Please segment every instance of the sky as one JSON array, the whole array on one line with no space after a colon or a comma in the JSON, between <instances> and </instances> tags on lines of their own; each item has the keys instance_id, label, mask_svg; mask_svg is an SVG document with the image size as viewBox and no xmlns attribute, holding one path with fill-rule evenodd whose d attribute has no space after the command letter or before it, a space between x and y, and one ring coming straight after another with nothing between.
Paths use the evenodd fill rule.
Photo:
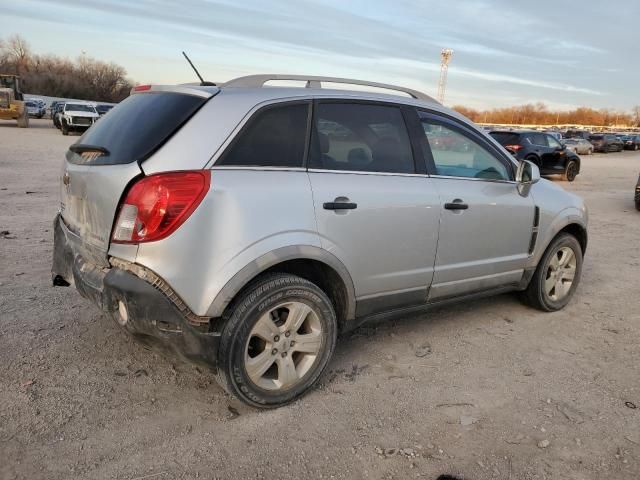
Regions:
<instances>
[{"instance_id":1,"label":"sky","mask_svg":"<svg viewBox=\"0 0 640 480\"><path fill-rule=\"evenodd\" d=\"M182 83L196 80L180 52L185 49L206 80L222 82L238 76L260 73L285 73L345 77L403 85L436 96L442 47L455 50L449 69L445 104L480 108L492 108L540 101L552 108L567 109L583 106L627 111L640 103L640 0L467 0L324 0L251 0L241 1L219 0L4 0L0 3L1 37L20 32L35 52L74 57L83 54L122 65L136 83Z\"/></svg>"}]
</instances>

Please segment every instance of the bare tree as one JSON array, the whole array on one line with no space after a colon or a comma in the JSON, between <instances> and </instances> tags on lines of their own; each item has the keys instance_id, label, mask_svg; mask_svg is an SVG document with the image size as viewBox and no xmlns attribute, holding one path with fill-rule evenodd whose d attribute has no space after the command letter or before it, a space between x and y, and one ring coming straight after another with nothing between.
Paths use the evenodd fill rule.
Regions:
<instances>
[{"instance_id":1,"label":"bare tree","mask_svg":"<svg viewBox=\"0 0 640 480\"><path fill-rule=\"evenodd\" d=\"M116 64L102 62L83 55L74 62L66 58L62 58L51 55L39 55L33 54L27 42L18 35L14 35L4 40L0 39L0 73L19 73L22 77L22 86L24 91L30 93L51 96L115 102L127 97L133 83L126 78L126 72L124 68Z\"/></svg>"}]
</instances>

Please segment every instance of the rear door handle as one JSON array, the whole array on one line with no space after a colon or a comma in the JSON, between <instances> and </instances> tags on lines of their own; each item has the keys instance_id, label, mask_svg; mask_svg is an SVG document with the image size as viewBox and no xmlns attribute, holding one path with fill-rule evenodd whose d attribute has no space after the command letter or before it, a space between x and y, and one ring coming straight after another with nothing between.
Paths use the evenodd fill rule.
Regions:
<instances>
[{"instance_id":1,"label":"rear door handle","mask_svg":"<svg viewBox=\"0 0 640 480\"><path fill-rule=\"evenodd\" d=\"M352 210L357 208L357 203L347 202L325 202L322 207L326 210Z\"/></svg>"},{"instance_id":2,"label":"rear door handle","mask_svg":"<svg viewBox=\"0 0 640 480\"><path fill-rule=\"evenodd\" d=\"M464 203L463 202L463 201L459 199L455 199L453 202L444 204L444 208L448 210L465 210L469 208L468 204Z\"/></svg>"}]
</instances>

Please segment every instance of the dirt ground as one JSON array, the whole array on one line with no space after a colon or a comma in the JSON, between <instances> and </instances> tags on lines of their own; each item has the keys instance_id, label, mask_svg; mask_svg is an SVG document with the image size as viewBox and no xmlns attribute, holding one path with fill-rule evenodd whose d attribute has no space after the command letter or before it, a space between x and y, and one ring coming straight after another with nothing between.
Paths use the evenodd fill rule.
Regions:
<instances>
[{"instance_id":1,"label":"dirt ground","mask_svg":"<svg viewBox=\"0 0 640 480\"><path fill-rule=\"evenodd\" d=\"M422 316L361 329L341 341L320 386L295 404L273 411L254 411L226 395L208 373L148 350L135 342L72 289L51 287L52 222L58 206L58 178L64 151L76 138L63 136L43 119L26 131L0 121L0 276L0 479L145 479L240 478L435 479L444 473L463 479L640 479L640 213L633 208L633 189L640 170L640 152L583 156L583 170L574 183L562 186L587 198L591 216L590 235L582 282L571 304L564 310L550 315L524 307L512 294L436 310Z\"/></svg>"}]
</instances>

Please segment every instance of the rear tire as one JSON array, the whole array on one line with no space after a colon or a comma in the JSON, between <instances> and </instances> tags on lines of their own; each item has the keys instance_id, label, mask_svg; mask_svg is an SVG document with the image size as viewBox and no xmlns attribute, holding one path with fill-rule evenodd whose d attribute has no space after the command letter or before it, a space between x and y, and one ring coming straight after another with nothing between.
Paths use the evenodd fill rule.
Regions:
<instances>
[{"instance_id":1,"label":"rear tire","mask_svg":"<svg viewBox=\"0 0 640 480\"><path fill-rule=\"evenodd\" d=\"M528 305L543 311L551 312L559 310L565 307L572 297L580 281L583 259L581 246L574 236L566 233L561 233L551 243L543 255L527 288L521 294L522 300Z\"/></svg>"},{"instance_id":2,"label":"rear tire","mask_svg":"<svg viewBox=\"0 0 640 480\"><path fill-rule=\"evenodd\" d=\"M578 173L578 168L577 164L575 160L570 160L567 164L563 175L563 179L569 182L573 182L575 179Z\"/></svg>"},{"instance_id":3,"label":"rear tire","mask_svg":"<svg viewBox=\"0 0 640 480\"><path fill-rule=\"evenodd\" d=\"M325 293L316 285L298 276L287 274L269 274L257 279L233 303L222 331L218 356L218 381L225 390L247 404L259 408L273 408L288 404L306 393L317 381L327 365L335 348L338 325L333 305Z\"/></svg>"}]
</instances>

